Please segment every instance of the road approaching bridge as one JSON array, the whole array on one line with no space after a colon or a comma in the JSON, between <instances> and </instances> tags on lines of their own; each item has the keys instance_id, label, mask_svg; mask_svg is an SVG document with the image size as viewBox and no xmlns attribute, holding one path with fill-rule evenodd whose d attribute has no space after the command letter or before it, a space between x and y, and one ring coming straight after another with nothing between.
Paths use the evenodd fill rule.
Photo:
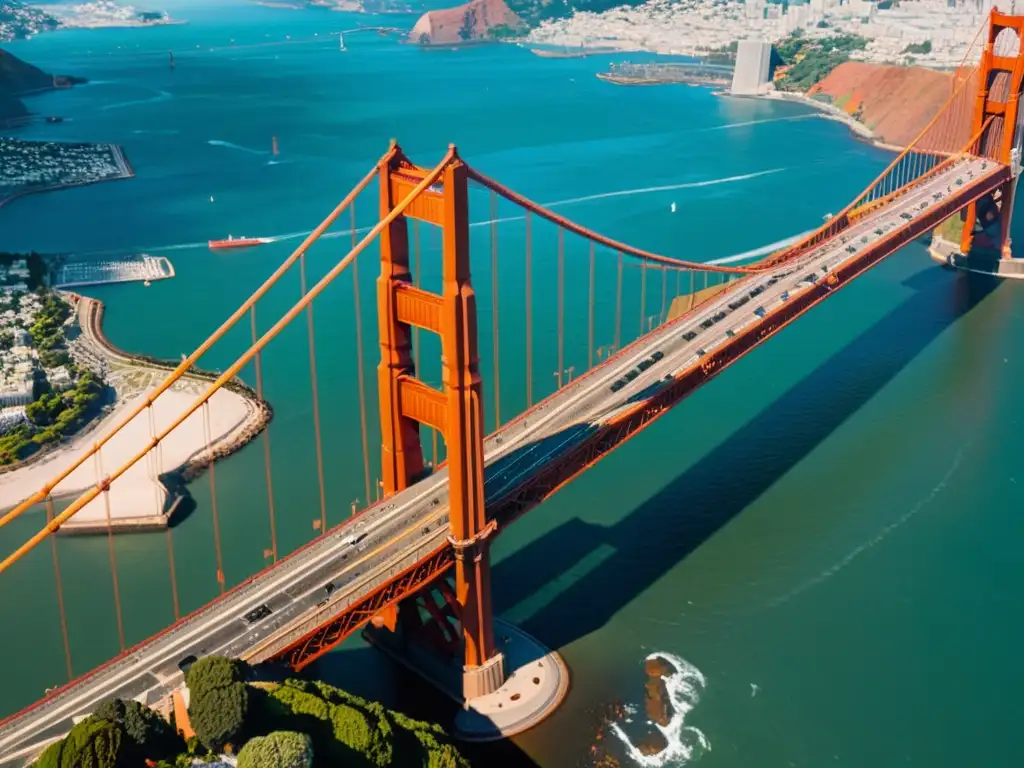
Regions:
<instances>
[{"instance_id":1,"label":"road approaching bridge","mask_svg":"<svg viewBox=\"0 0 1024 768\"><path fill-rule=\"evenodd\" d=\"M751 348L912 239L926 233L949 214L1007 182L1007 166L971 156L961 158L903 190L899 196L852 223L838 235L775 267L740 278L710 301L646 335L489 436L484 443L486 470L484 487L488 511L502 526L527 508L522 493L543 474L564 464L566 478L583 470L569 461L592 441L607 440L610 429L674 392L668 406L686 396ZM35 754L41 744L65 734L75 720L91 712L101 700L116 696L154 703L183 683L182 667L197 656L224 654L259 661L283 657L329 620L355 611L374 593L432 559L439 564L429 578L450 567L448 470L443 468L304 547L153 638L4 722L0 728L0 765L16 765ZM353 632L373 614L362 613L349 622Z\"/></svg>"}]
</instances>

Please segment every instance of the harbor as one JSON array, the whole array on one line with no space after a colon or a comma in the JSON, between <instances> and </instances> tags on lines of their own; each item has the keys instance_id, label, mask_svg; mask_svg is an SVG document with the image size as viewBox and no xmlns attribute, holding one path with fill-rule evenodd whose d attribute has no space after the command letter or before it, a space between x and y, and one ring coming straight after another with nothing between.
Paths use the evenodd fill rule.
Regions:
<instances>
[{"instance_id":1,"label":"harbor","mask_svg":"<svg viewBox=\"0 0 1024 768\"><path fill-rule=\"evenodd\" d=\"M55 288L68 288L106 284L142 281L147 284L154 281L173 278L175 274L173 266L168 258L139 254L139 255L115 261L84 261L65 263L57 269L53 284Z\"/></svg>"}]
</instances>

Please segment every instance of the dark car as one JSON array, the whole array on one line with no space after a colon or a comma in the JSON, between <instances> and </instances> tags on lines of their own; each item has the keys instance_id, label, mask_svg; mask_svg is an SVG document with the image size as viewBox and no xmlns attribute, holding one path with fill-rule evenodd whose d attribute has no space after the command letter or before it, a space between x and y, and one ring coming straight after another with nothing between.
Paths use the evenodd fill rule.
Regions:
<instances>
[{"instance_id":1,"label":"dark car","mask_svg":"<svg viewBox=\"0 0 1024 768\"><path fill-rule=\"evenodd\" d=\"M652 354L651 359L655 362L657 362L664 358L664 354L660 351L657 351Z\"/></svg>"},{"instance_id":2,"label":"dark car","mask_svg":"<svg viewBox=\"0 0 1024 768\"><path fill-rule=\"evenodd\" d=\"M196 656L189 654L178 662L178 667L182 673L187 675L189 668L198 660Z\"/></svg>"},{"instance_id":3,"label":"dark car","mask_svg":"<svg viewBox=\"0 0 1024 768\"><path fill-rule=\"evenodd\" d=\"M611 385L610 390L613 392L617 392L625 386L626 382L620 379L616 381Z\"/></svg>"},{"instance_id":4,"label":"dark car","mask_svg":"<svg viewBox=\"0 0 1024 768\"><path fill-rule=\"evenodd\" d=\"M758 317L763 319L766 315L766 311L763 307L759 307L754 310L754 314Z\"/></svg>"}]
</instances>

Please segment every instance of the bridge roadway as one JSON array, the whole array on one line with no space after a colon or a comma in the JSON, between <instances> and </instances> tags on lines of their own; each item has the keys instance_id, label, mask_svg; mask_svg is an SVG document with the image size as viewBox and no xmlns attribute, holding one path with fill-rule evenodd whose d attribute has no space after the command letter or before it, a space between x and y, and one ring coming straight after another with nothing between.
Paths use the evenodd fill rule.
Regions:
<instances>
[{"instance_id":1,"label":"bridge roadway","mask_svg":"<svg viewBox=\"0 0 1024 768\"><path fill-rule=\"evenodd\" d=\"M101 701L115 696L153 703L180 685L183 677L178 665L189 656L225 654L258 660L289 644L443 545L447 535L447 471L443 469L368 510L161 633L0 724L0 765L21 765L45 742L60 736ZM1002 165L964 158L815 249L770 271L746 276L686 316L659 327L490 436L485 442L486 492L489 507L611 419L650 398L712 350L730 342L734 334L764 321L774 310L810 288L809 274L821 278L853 259L877 242L917 223L923 234L925 216L952 198L993 187L1006 172ZM244 616L263 604L270 614L251 623Z\"/></svg>"}]
</instances>

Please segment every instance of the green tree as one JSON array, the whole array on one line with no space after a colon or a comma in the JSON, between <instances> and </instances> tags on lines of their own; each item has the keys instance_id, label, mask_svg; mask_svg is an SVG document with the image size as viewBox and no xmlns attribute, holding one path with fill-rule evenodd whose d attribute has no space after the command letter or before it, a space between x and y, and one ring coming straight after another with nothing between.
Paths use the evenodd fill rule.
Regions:
<instances>
[{"instance_id":1,"label":"green tree","mask_svg":"<svg viewBox=\"0 0 1024 768\"><path fill-rule=\"evenodd\" d=\"M126 757L126 741L122 730L117 724L90 716L73 727L65 738L49 747L35 764L35 768L118 768L131 765L124 761Z\"/></svg>"},{"instance_id":2,"label":"green tree","mask_svg":"<svg viewBox=\"0 0 1024 768\"><path fill-rule=\"evenodd\" d=\"M151 709L133 700L112 699L101 703L94 713L94 717L119 725L127 738L131 759L135 765L141 764L147 759L155 760L172 759L186 748L184 741L164 719Z\"/></svg>"},{"instance_id":3,"label":"green tree","mask_svg":"<svg viewBox=\"0 0 1024 768\"><path fill-rule=\"evenodd\" d=\"M212 751L220 751L230 744L236 744L242 738L250 706L250 689L244 682L248 667L243 661L213 656L199 660L190 668L186 680L190 697L189 713L191 725L202 744Z\"/></svg>"},{"instance_id":4,"label":"green tree","mask_svg":"<svg viewBox=\"0 0 1024 768\"><path fill-rule=\"evenodd\" d=\"M238 755L238 768L311 768L313 757L312 741L307 734L285 731L275 731L264 737L256 737L247 742Z\"/></svg>"}]
</instances>

